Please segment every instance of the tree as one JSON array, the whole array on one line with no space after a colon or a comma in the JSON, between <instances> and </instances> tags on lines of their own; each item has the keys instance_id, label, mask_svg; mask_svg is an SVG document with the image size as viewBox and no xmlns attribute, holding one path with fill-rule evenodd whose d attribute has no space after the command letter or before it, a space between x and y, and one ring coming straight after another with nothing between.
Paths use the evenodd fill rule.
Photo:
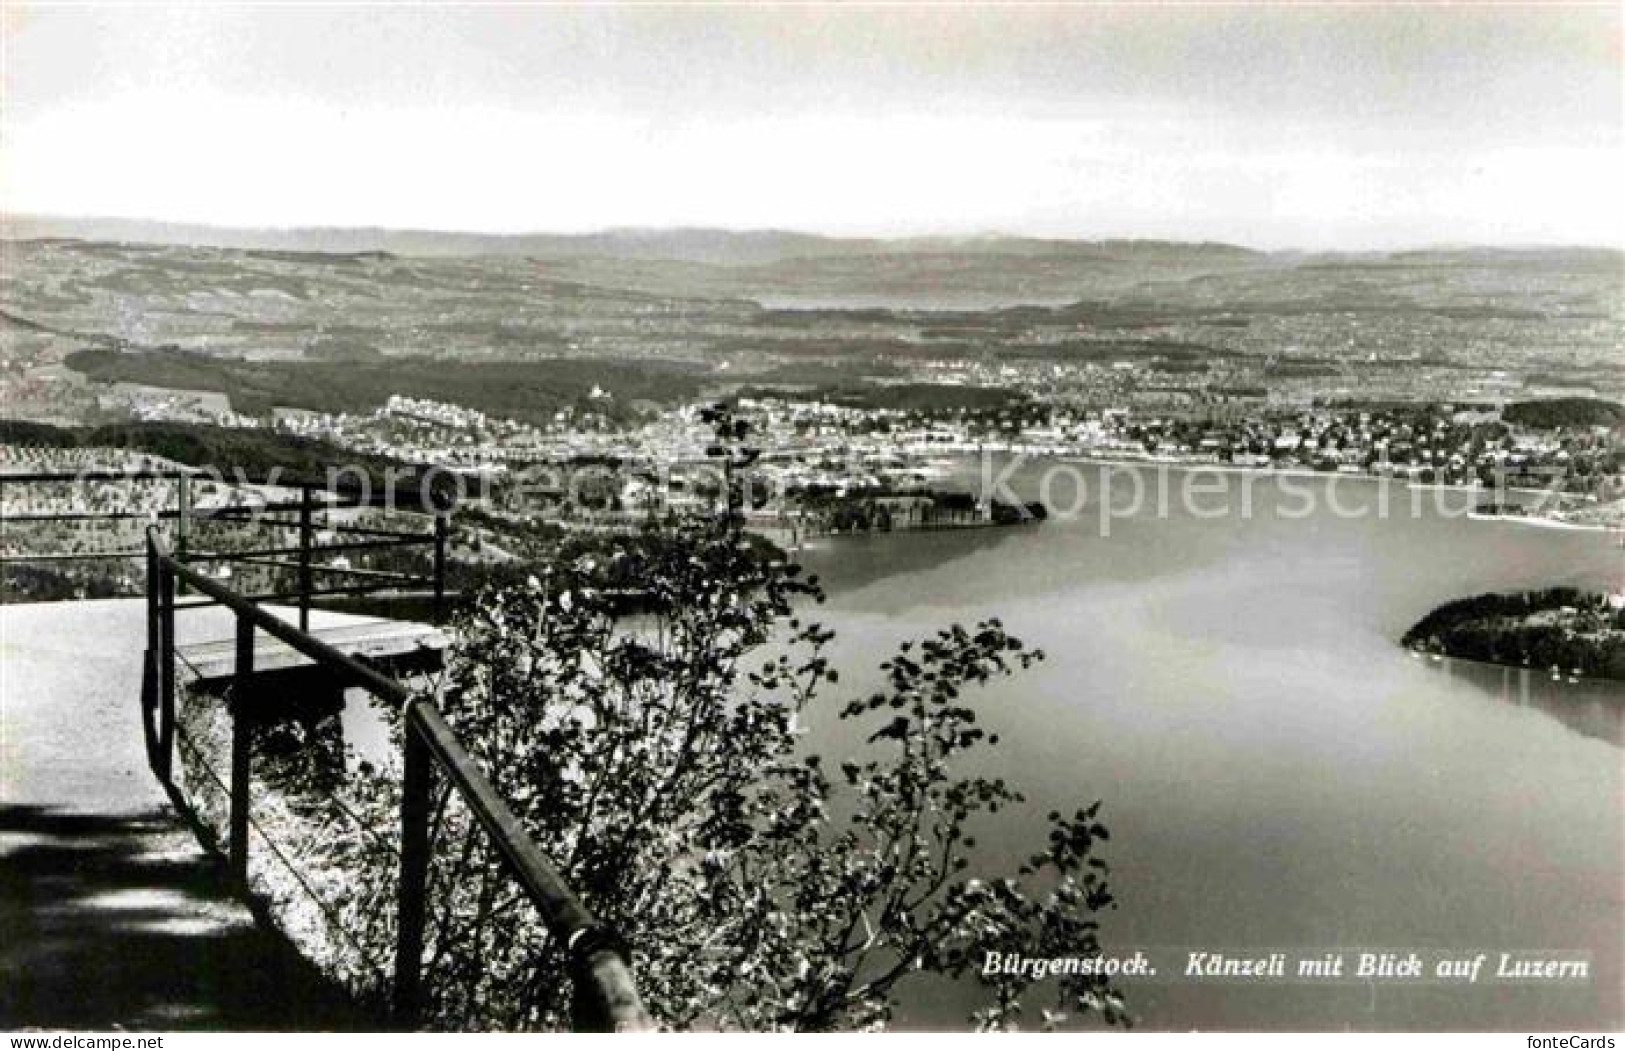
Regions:
<instances>
[{"instance_id":1,"label":"tree","mask_svg":"<svg viewBox=\"0 0 1625 1051\"><path fill-rule=\"evenodd\" d=\"M972 1020L994 1029L1019 1025L1032 980L1026 974L980 974L987 952L1087 957L1100 951L1097 915L1114 904L1096 845L1108 837L1095 804L1051 819L1049 842L1006 878L970 878L977 820L1026 801L1006 780L957 772L966 755L996 746L969 698L974 688L1043 659L993 620L949 627L900 649L883 669L884 686L831 712L818 701L840 681L826 654L834 634L802 617L823 594L796 566L763 553L731 516L650 526L634 538L570 544L523 584L486 590L460 615L437 700L448 721L526 827L600 919L624 937L649 1010L667 1027L823 1030L881 1026L892 1016L900 983L923 971L981 984L988 995ZM550 1028L569 1019L565 957L505 875L467 813L443 788L435 803L425 973L429 1025L436 1028ZM367 952L338 948L339 956L382 956L393 942L391 899L395 861L388 844L361 835L336 843L330 853L350 871L339 909ZM1052 991L1046 1024L1083 1012L1126 1023L1121 996L1102 976L1068 975ZM837 763L806 753L798 730L804 719L834 717L862 723L868 745ZM399 797L395 774L368 768L344 792L347 811L388 828ZM364 965L339 966L366 984Z\"/></svg>"},{"instance_id":2,"label":"tree","mask_svg":"<svg viewBox=\"0 0 1625 1051\"><path fill-rule=\"evenodd\" d=\"M722 488L726 498L726 517L729 524L734 524L751 505L749 486L745 473L760 459L761 449L747 443L750 426L748 421L737 417L725 403L716 403L701 409L699 416L701 421L712 427L715 441L707 447L706 454L721 464L723 473Z\"/></svg>"}]
</instances>

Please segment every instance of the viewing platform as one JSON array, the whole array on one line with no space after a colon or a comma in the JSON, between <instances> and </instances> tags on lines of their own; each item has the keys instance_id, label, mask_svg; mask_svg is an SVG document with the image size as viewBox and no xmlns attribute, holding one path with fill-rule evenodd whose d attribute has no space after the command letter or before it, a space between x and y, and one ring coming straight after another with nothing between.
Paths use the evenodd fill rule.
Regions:
<instances>
[{"instance_id":1,"label":"viewing platform","mask_svg":"<svg viewBox=\"0 0 1625 1051\"><path fill-rule=\"evenodd\" d=\"M424 974L437 815L454 796L502 870L545 925L537 951L556 946L571 977L570 1026L591 1031L651 1029L621 937L599 921L528 833L443 717L422 677L440 668L447 639L439 629L416 621L334 613L316 602L341 597L393 612L424 608L435 624L445 618L448 515L440 506L401 513L433 530L331 517L338 510L379 510L369 494L332 491L313 481L279 483L298 499L196 508L187 470L4 473L0 479L16 500L0 508L0 523L46 542L0 553L3 566L100 563L118 568L109 575L36 574L13 596L143 586L145 598L0 604L0 1028L91 1030L365 1030L434 1028ZM334 798L354 753L398 771L401 800L394 818L369 818L363 830L398 854L384 901L394 917L387 944L367 949L316 884L347 886L346 862L287 853L305 816L287 805L286 784L266 784L290 760L322 772L302 801L350 813ZM57 528L88 521L113 530L93 549L50 547ZM331 937L360 952L362 977L333 966ZM85 484L123 487L119 503L83 509ZM161 508L130 509L155 484L166 485ZM384 563L357 566L362 551Z\"/></svg>"},{"instance_id":2,"label":"viewing platform","mask_svg":"<svg viewBox=\"0 0 1625 1051\"><path fill-rule=\"evenodd\" d=\"M205 851L148 765L139 705L146 631L146 603L134 598L0 606L0 1028L283 1030L379 1029L384 1023L359 1011L276 934L263 926L233 889L223 862ZM438 632L423 626L312 610L311 633L342 649L376 656L438 643ZM208 669L208 655L222 646L229 669L233 623L231 611L216 607L185 611L176 617L177 642ZM256 658L268 669L296 667L299 655L265 637Z\"/></svg>"}]
</instances>

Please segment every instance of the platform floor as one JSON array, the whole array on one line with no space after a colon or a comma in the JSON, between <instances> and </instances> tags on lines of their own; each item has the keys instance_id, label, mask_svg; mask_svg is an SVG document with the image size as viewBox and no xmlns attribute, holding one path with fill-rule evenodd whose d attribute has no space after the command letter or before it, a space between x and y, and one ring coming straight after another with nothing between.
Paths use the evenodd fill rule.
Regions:
<instances>
[{"instance_id":1,"label":"platform floor","mask_svg":"<svg viewBox=\"0 0 1625 1051\"><path fill-rule=\"evenodd\" d=\"M309 967L280 937L258 926L247 906L231 895L220 866L201 849L147 766L139 712L145 605L139 598L0 606L0 1030L35 1028L86 1030L327 1030L380 1028ZM229 614L217 608L178 613L176 634L183 645L231 637ZM313 629L368 619L318 612Z\"/></svg>"}]
</instances>

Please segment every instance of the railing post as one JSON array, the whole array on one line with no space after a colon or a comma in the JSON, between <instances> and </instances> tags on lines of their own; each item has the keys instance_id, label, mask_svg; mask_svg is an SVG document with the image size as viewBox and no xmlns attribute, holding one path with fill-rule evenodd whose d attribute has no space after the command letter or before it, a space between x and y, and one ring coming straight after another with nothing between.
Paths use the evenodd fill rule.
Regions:
<instances>
[{"instance_id":1,"label":"railing post","mask_svg":"<svg viewBox=\"0 0 1625 1051\"><path fill-rule=\"evenodd\" d=\"M146 543L145 561L146 569L145 590L147 622L147 649L150 659L155 658L160 643L158 560L152 537L149 535L145 537Z\"/></svg>"},{"instance_id":2,"label":"railing post","mask_svg":"<svg viewBox=\"0 0 1625 1051\"><path fill-rule=\"evenodd\" d=\"M416 1028L421 1013L421 975L429 862L429 818L433 780L432 757L412 717L410 705L403 719L403 772L401 810L400 878L398 888L398 913L394 992L394 1009L397 1024L402 1028Z\"/></svg>"},{"instance_id":3,"label":"railing post","mask_svg":"<svg viewBox=\"0 0 1625 1051\"><path fill-rule=\"evenodd\" d=\"M175 575L159 558L156 562L159 588L158 605L160 636L158 660L160 714L158 753L155 765L160 780L167 784L171 781L174 744L176 671L175 666Z\"/></svg>"},{"instance_id":4,"label":"railing post","mask_svg":"<svg viewBox=\"0 0 1625 1051\"><path fill-rule=\"evenodd\" d=\"M312 490L309 484L302 484L299 526L299 626L301 631L308 631L309 627L312 580L311 564L312 550Z\"/></svg>"},{"instance_id":5,"label":"railing post","mask_svg":"<svg viewBox=\"0 0 1625 1051\"><path fill-rule=\"evenodd\" d=\"M179 562L186 562L191 531L192 504L191 479L189 475L182 473L177 476L177 518L175 556Z\"/></svg>"},{"instance_id":6,"label":"railing post","mask_svg":"<svg viewBox=\"0 0 1625 1051\"><path fill-rule=\"evenodd\" d=\"M159 606L159 589L157 552L150 532L146 537L146 570L145 587L146 609L146 646L143 661L141 703L142 733L149 757L149 764L156 768L157 738L152 719L159 705L159 648L161 644Z\"/></svg>"},{"instance_id":7,"label":"railing post","mask_svg":"<svg viewBox=\"0 0 1625 1051\"><path fill-rule=\"evenodd\" d=\"M254 662L254 624L239 614L236 618L235 664L231 703L232 733L230 788L229 862L230 875L242 886L247 885L253 706L250 696Z\"/></svg>"},{"instance_id":8,"label":"railing post","mask_svg":"<svg viewBox=\"0 0 1625 1051\"><path fill-rule=\"evenodd\" d=\"M448 522L446 514L442 512L435 516L434 560L433 571L434 579L433 583L434 589L433 617L435 624L443 623L444 619L446 553L448 534Z\"/></svg>"}]
</instances>

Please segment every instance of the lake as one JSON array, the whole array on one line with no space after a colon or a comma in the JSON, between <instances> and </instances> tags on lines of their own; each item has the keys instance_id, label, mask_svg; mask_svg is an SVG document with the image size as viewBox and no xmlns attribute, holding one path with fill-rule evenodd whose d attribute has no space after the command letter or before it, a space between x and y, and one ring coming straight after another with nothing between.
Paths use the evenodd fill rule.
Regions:
<instances>
[{"instance_id":1,"label":"lake","mask_svg":"<svg viewBox=\"0 0 1625 1051\"><path fill-rule=\"evenodd\" d=\"M799 556L830 594L819 619L837 630L842 698L878 683L877 665L903 640L994 614L1049 659L978 694L984 724L1003 736L996 766L1030 796L1025 817L1005 817L978 835L993 862L1022 857L1043 843L1043 813L1099 800L1113 838L1103 846L1120 906L1103 920L1105 948L1333 950L1433 948L1481 952L1589 949L1593 982L1566 986L1208 985L1161 980L1123 986L1142 1028L1613 1029L1621 1024L1622 861L1621 687L1418 659L1396 645L1399 634L1441 601L1476 593L1560 585L1625 587L1625 554L1608 534L1464 518L1470 494L1430 490L1412 514L1411 490L1354 479L1251 479L1247 517L1236 475L1227 494L1203 496L1200 515L1178 503L1179 471L1166 514L1149 495L1101 536L1098 517L1106 471L1097 465L1076 467L1087 493L1081 517L1010 528L825 539ZM913 989L899 1026L963 1027L963 991L925 982ZM833 755L853 741L828 704L812 721L811 748ZM1021 468L1011 488L1034 499L1043 464ZM1120 474L1109 482L1114 507L1127 510L1134 485ZM1288 519L1303 508L1302 489L1316 492L1314 512ZM1334 486L1342 514L1324 507L1325 486ZM1065 506L1075 498L1063 483L1049 494Z\"/></svg>"}]
</instances>

